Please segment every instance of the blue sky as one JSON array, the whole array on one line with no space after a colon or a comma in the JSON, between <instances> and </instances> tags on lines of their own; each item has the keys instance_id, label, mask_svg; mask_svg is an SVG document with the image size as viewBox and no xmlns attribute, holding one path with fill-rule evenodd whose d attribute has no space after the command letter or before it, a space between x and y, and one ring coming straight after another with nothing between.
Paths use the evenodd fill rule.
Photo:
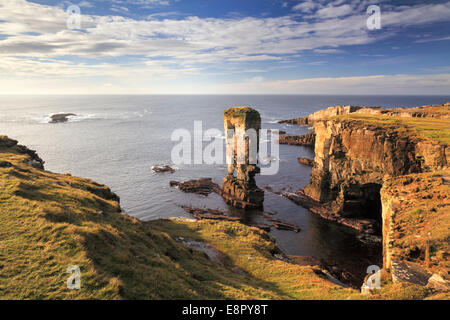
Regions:
<instances>
[{"instance_id":1,"label":"blue sky","mask_svg":"<svg viewBox=\"0 0 450 320\"><path fill-rule=\"evenodd\" d=\"M79 1L2 0L0 6L0 94L22 93L54 93L58 94L123 93L137 94L172 93L213 93L346 94L450 94L450 1L335 0L331 1L291 0L88 0ZM369 14L365 11L373 3L381 8L381 30L369 30L366 24ZM68 28L67 22L70 17L66 10L72 5L77 5L81 11L79 28Z\"/></svg>"}]
</instances>

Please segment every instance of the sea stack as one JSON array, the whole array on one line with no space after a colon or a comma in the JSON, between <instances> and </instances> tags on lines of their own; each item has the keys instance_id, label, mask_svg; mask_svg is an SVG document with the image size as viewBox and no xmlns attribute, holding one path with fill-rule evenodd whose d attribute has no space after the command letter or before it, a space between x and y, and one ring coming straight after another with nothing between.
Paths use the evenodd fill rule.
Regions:
<instances>
[{"instance_id":1,"label":"sea stack","mask_svg":"<svg viewBox=\"0 0 450 320\"><path fill-rule=\"evenodd\" d=\"M260 169L257 165L258 154L259 150L259 135L261 128L261 118L259 112L249 107L234 107L224 111L224 126L226 139L227 165L227 175L223 180L222 188L224 193L223 196L226 202L231 205L240 208L247 209L262 208L264 199L264 191L257 187L254 178L255 174L259 173Z\"/></svg>"}]
</instances>

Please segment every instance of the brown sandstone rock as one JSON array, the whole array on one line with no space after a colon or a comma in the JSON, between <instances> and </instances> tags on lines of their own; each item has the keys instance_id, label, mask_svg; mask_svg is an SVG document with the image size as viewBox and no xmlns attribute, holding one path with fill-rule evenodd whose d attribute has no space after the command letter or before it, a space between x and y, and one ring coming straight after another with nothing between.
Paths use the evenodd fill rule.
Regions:
<instances>
[{"instance_id":1,"label":"brown sandstone rock","mask_svg":"<svg viewBox=\"0 0 450 320\"><path fill-rule=\"evenodd\" d=\"M290 136L280 136L278 142L280 144L296 145L301 146L307 146L314 147L315 141L315 135L314 131L304 135Z\"/></svg>"},{"instance_id":2,"label":"brown sandstone rock","mask_svg":"<svg viewBox=\"0 0 450 320\"><path fill-rule=\"evenodd\" d=\"M234 107L224 111L224 126L226 134L227 154L227 176L223 179L222 190L222 196L227 203L233 206L244 209L254 208L258 208L262 207L264 199L264 191L256 186L254 176L261 171L257 165L257 160L259 148L259 132L261 128L261 119L259 113L255 110L248 107Z\"/></svg>"},{"instance_id":3,"label":"brown sandstone rock","mask_svg":"<svg viewBox=\"0 0 450 320\"><path fill-rule=\"evenodd\" d=\"M314 164L314 160L312 159L299 157L298 160L298 162L305 165L310 166L312 167Z\"/></svg>"}]
</instances>

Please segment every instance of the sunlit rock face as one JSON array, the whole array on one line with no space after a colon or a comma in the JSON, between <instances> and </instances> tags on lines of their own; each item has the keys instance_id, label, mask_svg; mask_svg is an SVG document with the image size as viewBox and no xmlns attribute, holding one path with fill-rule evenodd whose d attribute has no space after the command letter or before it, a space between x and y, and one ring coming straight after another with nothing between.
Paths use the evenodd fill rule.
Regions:
<instances>
[{"instance_id":1,"label":"sunlit rock face","mask_svg":"<svg viewBox=\"0 0 450 320\"><path fill-rule=\"evenodd\" d=\"M264 198L264 191L257 187L254 179L255 175L260 172L257 162L259 147L259 135L261 128L261 118L259 112L249 107L234 107L224 111L224 126L226 135L227 155L227 175L223 180L222 188L224 193L223 196L226 202L231 205L236 207L245 209L258 208L262 207Z\"/></svg>"}]
</instances>

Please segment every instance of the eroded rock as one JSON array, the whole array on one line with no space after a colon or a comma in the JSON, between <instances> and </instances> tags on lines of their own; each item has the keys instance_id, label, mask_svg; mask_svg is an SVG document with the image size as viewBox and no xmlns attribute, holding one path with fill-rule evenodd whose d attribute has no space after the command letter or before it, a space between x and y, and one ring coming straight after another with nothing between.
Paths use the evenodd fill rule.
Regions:
<instances>
[{"instance_id":1,"label":"eroded rock","mask_svg":"<svg viewBox=\"0 0 450 320\"><path fill-rule=\"evenodd\" d=\"M284 144L301 146L305 146L314 147L315 141L315 135L314 131L304 135L288 136L280 136L278 142L280 144Z\"/></svg>"},{"instance_id":2,"label":"eroded rock","mask_svg":"<svg viewBox=\"0 0 450 320\"><path fill-rule=\"evenodd\" d=\"M305 165L310 166L312 167L314 164L314 160L312 159L300 157L298 158L298 162Z\"/></svg>"},{"instance_id":3,"label":"eroded rock","mask_svg":"<svg viewBox=\"0 0 450 320\"><path fill-rule=\"evenodd\" d=\"M221 193L220 188L211 178L202 178L200 179L196 179L183 182L174 181L170 181L170 186L174 187L178 187L181 191L189 193L194 193L206 196L213 192L220 194Z\"/></svg>"},{"instance_id":4,"label":"eroded rock","mask_svg":"<svg viewBox=\"0 0 450 320\"><path fill-rule=\"evenodd\" d=\"M60 114L55 114L50 117L50 119L49 123L61 123L66 122L68 121L68 117L72 116L76 116L76 114L70 113L62 113Z\"/></svg>"},{"instance_id":5,"label":"eroded rock","mask_svg":"<svg viewBox=\"0 0 450 320\"><path fill-rule=\"evenodd\" d=\"M156 172L157 173L161 173L165 172L174 173L175 171L176 170L172 167L168 165L156 165L151 167L152 171Z\"/></svg>"},{"instance_id":6,"label":"eroded rock","mask_svg":"<svg viewBox=\"0 0 450 320\"><path fill-rule=\"evenodd\" d=\"M264 200L264 191L256 186L254 176L260 172L257 162L259 147L259 134L261 127L261 119L259 113L255 110L248 107L234 107L224 111L224 126L226 134L227 154L227 176L223 179L222 190L222 196L227 203L233 206L244 209L257 208L261 208Z\"/></svg>"},{"instance_id":7,"label":"eroded rock","mask_svg":"<svg viewBox=\"0 0 450 320\"><path fill-rule=\"evenodd\" d=\"M192 214L196 219L200 220L204 219L209 220L218 220L235 221L239 222L241 219L238 217L227 216L223 211L215 209L210 209L206 208L206 209L192 207L190 206L181 206L186 212Z\"/></svg>"}]
</instances>

